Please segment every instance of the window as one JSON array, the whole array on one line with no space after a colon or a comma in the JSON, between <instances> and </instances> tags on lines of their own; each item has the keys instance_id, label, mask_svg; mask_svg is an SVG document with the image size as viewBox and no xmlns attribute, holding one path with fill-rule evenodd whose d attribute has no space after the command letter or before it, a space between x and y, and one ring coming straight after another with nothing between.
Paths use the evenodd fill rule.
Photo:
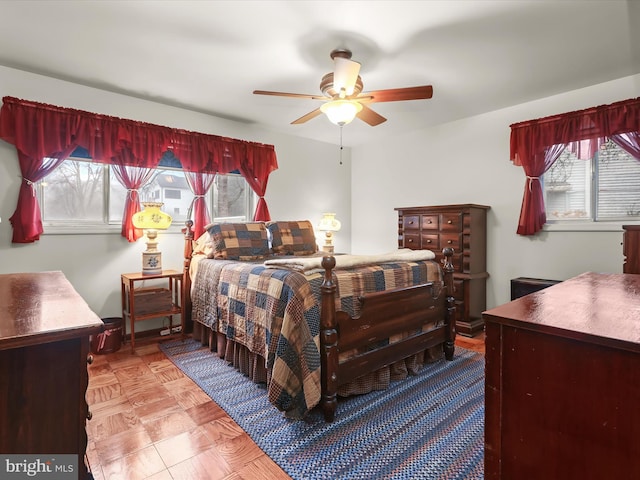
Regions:
<instances>
[{"instance_id":1,"label":"window","mask_svg":"<svg viewBox=\"0 0 640 480\"><path fill-rule=\"evenodd\" d=\"M101 164L96 164L86 161L65 161L55 170L38 184L38 189L43 221L62 224L75 222L80 223L103 223L105 218L104 211L107 200L105 196L105 184L107 180L105 166ZM120 205L124 206L124 198Z\"/></svg>"},{"instance_id":2,"label":"window","mask_svg":"<svg viewBox=\"0 0 640 480\"><path fill-rule=\"evenodd\" d=\"M70 157L58 168L36 185L46 232L62 233L66 231L76 233L80 230L85 232L102 231L106 228L119 231L127 192L114 176L110 165L95 163L83 158ZM164 203L163 210L173 217L173 225L180 230L186 220L193 197L182 170L174 167L164 167L158 169L149 183L139 190L140 201L159 201ZM209 210L214 220L232 219L238 221L247 221L252 218L255 205L255 195L241 174L218 174L206 199Z\"/></svg>"},{"instance_id":3,"label":"window","mask_svg":"<svg viewBox=\"0 0 640 480\"><path fill-rule=\"evenodd\" d=\"M211 213L214 218L219 219L238 221L244 221L252 217L246 214L247 208L247 197L254 197L248 193L252 191L244 178L240 175L217 175L211 190L213 194L213 203L208 203Z\"/></svg>"},{"instance_id":4,"label":"window","mask_svg":"<svg viewBox=\"0 0 640 480\"><path fill-rule=\"evenodd\" d=\"M543 188L548 222L602 222L633 221L640 220L640 162L609 140L588 160L579 159L567 149L560 156L549 170L543 175Z\"/></svg>"},{"instance_id":5,"label":"window","mask_svg":"<svg viewBox=\"0 0 640 480\"><path fill-rule=\"evenodd\" d=\"M165 189L164 194L165 194L165 198L170 199L175 199L179 200L181 197L181 190L169 189Z\"/></svg>"}]
</instances>

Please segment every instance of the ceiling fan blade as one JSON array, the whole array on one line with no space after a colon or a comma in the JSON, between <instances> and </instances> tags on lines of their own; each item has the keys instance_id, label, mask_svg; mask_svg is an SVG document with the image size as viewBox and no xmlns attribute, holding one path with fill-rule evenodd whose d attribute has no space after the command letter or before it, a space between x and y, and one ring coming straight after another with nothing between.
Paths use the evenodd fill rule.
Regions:
<instances>
[{"instance_id":1,"label":"ceiling fan blade","mask_svg":"<svg viewBox=\"0 0 640 480\"><path fill-rule=\"evenodd\" d=\"M345 91L345 96L349 96L353 94L355 85L358 77L361 65L358 62L342 57L335 56L334 61L334 72L333 81L334 89L338 92Z\"/></svg>"},{"instance_id":2,"label":"ceiling fan blade","mask_svg":"<svg viewBox=\"0 0 640 480\"><path fill-rule=\"evenodd\" d=\"M291 124L301 124L306 122L318 116L322 113L319 107L316 109L291 122Z\"/></svg>"},{"instance_id":3,"label":"ceiling fan blade","mask_svg":"<svg viewBox=\"0 0 640 480\"><path fill-rule=\"evenodd\" d=\"M424 99L430 99L433 95L433 88L429 84L428 86L424 86L401 88L364 92L360 95L364 97L372 97L369 99L363 99L366 103L387 102ZM360 101L359 97L356 98Z\"/></svg>"},{"instance_id":4,"label":"ceiling fan blade","mask_svg":"<svg viewBox=\"0 0 640 480\"><path fill-rule=\"evenodd\" d=\"M356 116L371 126L375 126L380 124L388 120L374 111L370 108L365 105L362 105L362 109Z\"/></svg>"},{"instance_id":5,"label":"ceiling fan blade","mask_svg":"<svg viewBox=\"0 0 640 480\"><path fill-rule=\"evenodd\" d=\"M325 96L306 94L302 94L283 92L266 91L258 90L254 90L253 93L254 94L262 95L279 96L297 98L301 98L319 100L330 100L330 98Z\"/></svg>"}]
</instances>

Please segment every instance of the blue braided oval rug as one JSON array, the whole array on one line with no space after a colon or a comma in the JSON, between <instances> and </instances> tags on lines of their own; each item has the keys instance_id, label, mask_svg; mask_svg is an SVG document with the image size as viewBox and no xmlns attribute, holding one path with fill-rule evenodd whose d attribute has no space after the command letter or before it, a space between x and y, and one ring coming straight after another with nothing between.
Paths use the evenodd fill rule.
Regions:
<instances>
[{"instance_id":1,"label":"blue braided oval rug","mask_svg":"<svg viewBox=\"0 0 640 480\"><path fill-rule=\"evenodd\" d=\"M466 480L483 479L484 420L484 356L457 346L453 362L442 360L424 367L419 374L394 383L389 389L339 400L334 423L325 423L321 413L317 408L303 421L293 421L285 418L268 402L265 389L250 381L198 342L190 339L184 341L176 340L161 344L162 351L236 421L247 432L260 448L294 479L304 480L373 479L417 480L454 479Z\"/></svg>"}]
</instances>

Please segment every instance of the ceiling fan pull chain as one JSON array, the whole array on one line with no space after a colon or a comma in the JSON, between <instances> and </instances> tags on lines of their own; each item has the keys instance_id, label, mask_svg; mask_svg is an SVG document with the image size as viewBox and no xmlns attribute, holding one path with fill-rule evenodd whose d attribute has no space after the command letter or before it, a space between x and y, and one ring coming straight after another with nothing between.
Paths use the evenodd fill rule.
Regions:
<instances>
[{"instance_id":1,"label":"ceiling fan pull chain","mask_svg":"<svg viewBox=\"0 0 640 480\"><path fill-rule=\"evenodd\" d=\"M344 164L343 163L342 161L343 147L343 142L342 138L343 132L343 125L340 125L340 165Z\"/></svg>"}]
</instances>

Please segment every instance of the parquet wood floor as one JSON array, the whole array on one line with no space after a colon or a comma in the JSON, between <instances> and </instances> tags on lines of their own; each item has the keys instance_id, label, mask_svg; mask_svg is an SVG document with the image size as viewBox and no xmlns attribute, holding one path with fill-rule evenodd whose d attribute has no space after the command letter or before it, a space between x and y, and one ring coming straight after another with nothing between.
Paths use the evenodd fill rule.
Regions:
<instances>
[{"instance_id":1,"label":"parquet wood floor","mask_svg":"<svg viewBox=\"0 0 640 480\"><path fill-rule=\"evenodd\" d=\"M157 340L136 340L136 351L134 355L127 346L112 354L94 355L94 362L89 367L89 386L86 396L93 418L87 423L88 444L87 455L95 480L167 480L174 479L197 480L268 480L291 479L288 475L265 454L237 424L159 350ZM455 344L484 354L484 336L469 338L458 336Z\"/></svg>"}]
</instances>

